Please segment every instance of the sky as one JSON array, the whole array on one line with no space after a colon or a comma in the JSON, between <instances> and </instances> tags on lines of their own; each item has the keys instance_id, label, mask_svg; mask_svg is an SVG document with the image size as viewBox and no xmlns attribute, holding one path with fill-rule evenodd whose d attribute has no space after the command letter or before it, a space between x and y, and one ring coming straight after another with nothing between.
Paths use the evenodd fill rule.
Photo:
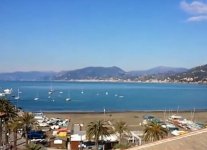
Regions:
<instances>
[{"instance_id":1,"label":"sky","mask_svg":"<svg viewBox=\"0 0 207 150\"><path fill-rule=\"evenodd\" d=\"M207 0L109 0L14 0L0 0L0 72L27 71L54 71L71 70L91 66L101 66L105 67L118 66L126 71L147 69L158 66L184 67L191 68L200 65L207 64Z\"/></svg>"}]
</instances>

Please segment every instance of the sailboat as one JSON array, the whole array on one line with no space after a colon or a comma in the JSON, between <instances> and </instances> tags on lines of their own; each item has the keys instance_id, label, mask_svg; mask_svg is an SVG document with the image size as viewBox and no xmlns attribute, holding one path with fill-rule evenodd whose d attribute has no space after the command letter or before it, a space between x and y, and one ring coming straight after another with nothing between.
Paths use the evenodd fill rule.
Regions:
<instances>
[{"instance_id":1,"label":"sailboat","mask_svg":"<svg viewBox=\"0 0 207 150\"><path fill-rule=\"evenodd\" d=\"M66 101L71 101L71 98L66 98Z\"/></svg>"},{"instance_id":2,"label":"sailboat","mask_svg":"<svg viewBox=\"0 0 207 150\"><path fill-rule=\"evenodd\" d=\"M20 98L19 93L20 95L19 87L18 89L18 93L17 91L18 95L18 96L13 99L19 100Z\"/></svg>"},{"instance_id":3,"label":"sailboat","mask_svg":"<svg viewBox=\"0 0 207 150\"><path fill-rule=\"evenodd\" d=\"M37 97L34 98L35 102L36 101L40 99Z\"/></svg>"},{"instance_id":4,"label":"sailboat","mask_svg":"<svg viewBox=\"0 0 207 150\"><path fill-rule=\"evenodd\" d=\"M48 92L49 95L53 94L54 91L52 87L52 85L51 83L50 90Z\"/></svg>"},{"instance_id":5,"label":"sailboat","mask_svg":"<svg viewBox=\"0 0 207 150\"><path fill-rule=\"evenodd\" d=\"M68 101L71 101L70 94L70 90L68 93L68 97L64 100Z\"/></svg>"},{"instance_id":6,"label":"sailboat","mask_svg":"<svg viewBox=\"0 0 207 150\"><path fill-rule=\"evenodd\" d=\"M36 94L38 95L33 99L36 101L39 100L39 96L37 96L40 94Z\"/></svg>"}]
</instances>

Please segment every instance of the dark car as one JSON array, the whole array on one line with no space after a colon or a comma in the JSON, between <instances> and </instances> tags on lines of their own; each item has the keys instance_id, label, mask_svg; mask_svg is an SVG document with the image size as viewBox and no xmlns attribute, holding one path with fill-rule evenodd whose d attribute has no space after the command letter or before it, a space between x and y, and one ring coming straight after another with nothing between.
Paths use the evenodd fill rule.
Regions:
<instances>
[{"instance_id":1,"label":"dark car","mask_svg":"<svg viewBox=\"0 0 207 150\"><path fill-rule=\"evenodd\" d=\"M28 139L42 139L46 138L46 136L45 132L41 131L35 131L31 130L33 131L29 131L27 135L28 137Z\"/></svg>"}]
</instances>

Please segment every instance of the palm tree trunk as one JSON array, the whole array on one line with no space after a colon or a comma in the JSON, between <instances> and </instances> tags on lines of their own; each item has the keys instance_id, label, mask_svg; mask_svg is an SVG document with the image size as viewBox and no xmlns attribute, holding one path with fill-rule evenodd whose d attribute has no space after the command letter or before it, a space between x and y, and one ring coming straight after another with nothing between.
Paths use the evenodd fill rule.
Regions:
<instances>
[{"instance_id":1,"label":"palm tree trunk","mask_svg":"<svg viewBox=\"0 0 207 150\"><path fill-rule=\"evenodd\" d=\"M99 145L98 144L98 139L96 139L95 142L96 150L98 150Z\"/></svg>"},{"instance_id":2,"label":"palm tree trunk","mask_svg":"<svg viewBox=\"0 0 207 150\"><path fill-rule=\"evenodd\" d=\"M2 144L2 118L0 118L0 147Z\"/></svg>"},{"instance_id":3,"label":"palm tree trunk","mask_svg":"<svg viewBox=\"0 0 207 150\"><path fill-rule=\"evenodd\" d=\"M15 150L17 150L17 133L16 129L13 133L14 140L13 138L14 141L12 142L14 143L13 148Z\"/></svg>"},{"instance_id":4,"label":"palm tree trunk","mask_svg":"<svg viewBox=\"0 0 207 150\"><path fill-rule=\"evenodd\" d=\"M25 127L25 135L26 143L26 147L28 144L28 136L27 131L27 127Z\"/></svg>"},{"instance_id":5,"label":"palm tree trunk","mask_svg":"<svg viewBox=\"0 0 207 150\"><path fill-rule=\"evenodd\" d=\"M119 133L119 144L123 143L122 142L122 133Z\"/></svg>"},{"instance_id":6,"label":"palm tree trunk","mask_svg":"<svg viewBox=\"0 0 207 150\"><path fill-rule=\"evenodd\" d=\"M8 124L9 123L5 122L5 142L6 146L8 143L8 131L9 133L8 128Z\"/></svg>"}]
</instances>

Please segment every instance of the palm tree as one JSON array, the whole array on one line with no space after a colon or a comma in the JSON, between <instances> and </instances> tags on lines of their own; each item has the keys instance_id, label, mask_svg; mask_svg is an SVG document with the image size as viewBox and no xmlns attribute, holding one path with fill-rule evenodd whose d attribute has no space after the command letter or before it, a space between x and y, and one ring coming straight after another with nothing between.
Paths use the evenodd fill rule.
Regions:
<instances>
[{"instance_id":1,"label":"palm tree","mask_svg":"<svg viewBox=\"0 0 207 150\"><path fill-rule=\"evenodd\" d=\"M28 132L31 128L32 127L34 126L36 122L33 115L27 112L24 112L22 116L20 116L20 120L22 125L26 140L26 145L28 145L28 138L27 134Z\"/></svg>"},{"instance_id":2,"label":"palm tree","mask_svg":"<svg viewBox=\"0 0 207 150\"><path fill-rule=\"evenodd\" d=\"M5 116L5 113L4 112L0 112L0 147L2 144L2 120Z\"/></svg>"},{"instance_id":3,"label":"palm tree","mask_svg":"<svg viewBox=\"0 0 207 150\"><path fill-rule=\"evenodd\" d=\"M5 143L8 144L8 121L17 116L17 113L15 107L12 103L7 100L3 98L1 98L0 101L0 112L4 113L5 115L4 114L4 119L5 135ZM2 130L1 128L0 134L0 145L2 141L1 140L2 134ZM2 127L2 119L0 122L1 127Z\"/></svg>"},{"instance_id":4,"label":"palm tree","mask_svg":"<svg viewBox=\"0 0 207 150\"><path fill-rule=\"evenodd\" d=\"M159 140L165 137L165 135L166 137L168 133L167 129L163 128L162 126L155 122L150 122L152 123L149 123L146 127L144 131L144 139L145 141L149 141L151 142Z\"/></svg>"},{"instance_id":5,"label":"palm tree","mask_svg":"<svg viewBox=\"0 0 207 150\"><path fill-rule=\"evenodd\" d=\"M15 117L17 118L12 118L14 119L10 120L8 126L9 124L9 128L13 133L13 143L14 141L13 148L15 150L17 150L17 134L18 128L19 130L22 126L21 122L20 121L20 117Z\"/></svg>"},{"instance_id":6,"label":"palm tree","mask_svg":"<svg viewBox=\"0 0 207 150\"><path fill-rule=\"evenodd\" d=\"M125 132L127 132L128 128L126 122L122 121L117 121L114 126L114 131L117 132L118 132L119 136L119 144L123 143L122 142L123 134Z\"/></svg>"},{"instance_id":7,"label":"palm tree","mask_svg":"<svg viewBox=\"0 0 207 150\"><path fill-rule=\"evenodd\" d=\"M97 120L99 121L90 122L87 127L86 133L88 138L89 138L89 140L93 138L94 138L96 147L96 150L98 150L98 142L100 137L104 136L108 136L110 135L110 131L105 122L101 120Z\"/></svg>"}]
</instances>

